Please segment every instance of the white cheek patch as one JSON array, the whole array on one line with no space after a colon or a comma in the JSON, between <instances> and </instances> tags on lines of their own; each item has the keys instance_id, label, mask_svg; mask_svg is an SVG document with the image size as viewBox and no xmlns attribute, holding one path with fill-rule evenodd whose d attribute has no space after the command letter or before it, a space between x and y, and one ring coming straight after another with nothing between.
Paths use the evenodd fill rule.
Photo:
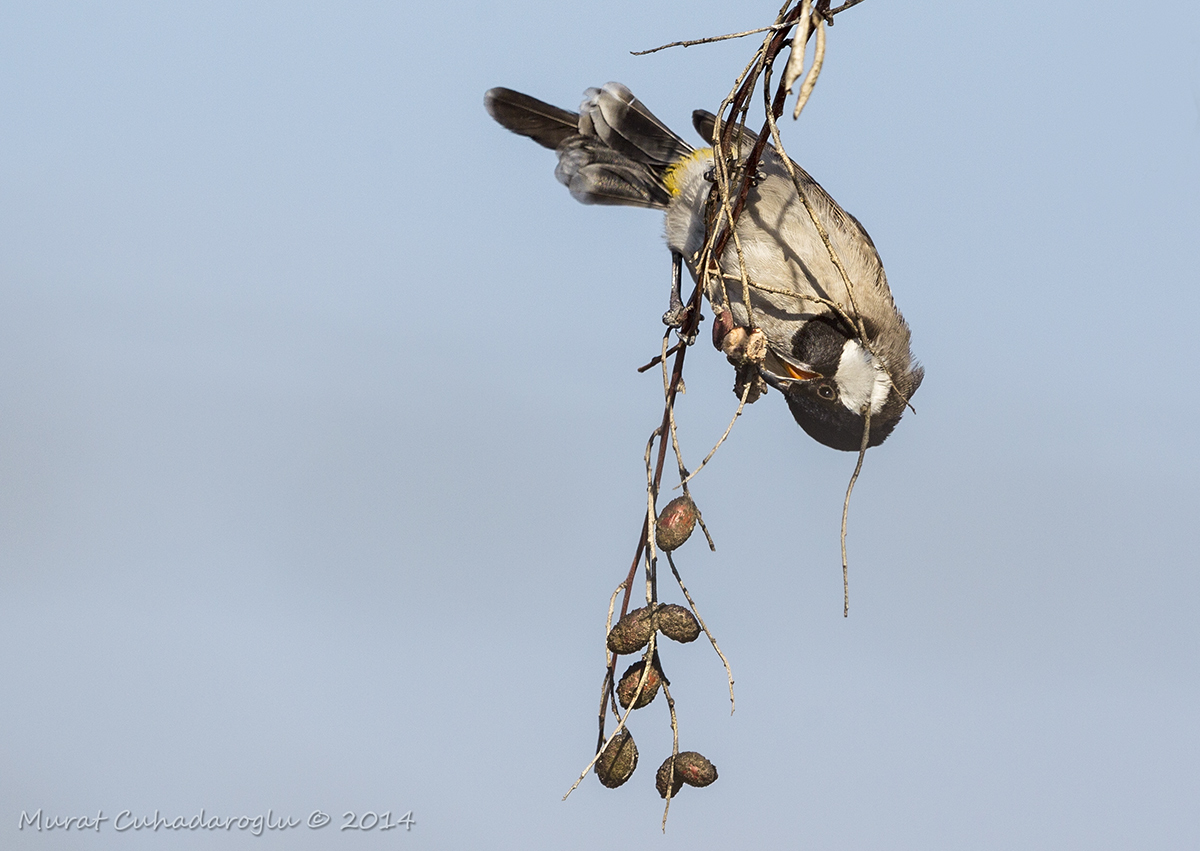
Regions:
<instances>
[{"instance_id":1,"label":"white cheek patch","mask_svg":"<svg viewBox=\"0 0 1200 851\"><path fill-rule=\"evenodd\" d=\"M887 399L890 388L889 378L885 370L876 367L873 356L856 341L852 339L845 342L836 373L836 378L842 404L852 412L859 413L869 399L871 415L876 415L881 411Z\"/></svg>"}]
</instances>

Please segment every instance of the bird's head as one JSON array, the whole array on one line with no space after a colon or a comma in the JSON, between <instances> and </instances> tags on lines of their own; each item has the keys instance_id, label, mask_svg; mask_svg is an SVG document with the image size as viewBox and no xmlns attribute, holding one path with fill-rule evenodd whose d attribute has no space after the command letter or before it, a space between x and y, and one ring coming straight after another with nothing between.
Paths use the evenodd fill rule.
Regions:
<instances>
[{"instance_id":1,"label":"bird's head","mask_svg":"<svg viewBox=\"0 0 1200 851\"><path fill-rule=\"evenodd\" d=\"M903 364L903 372L889 374L889 364L885 364L835 317L818 316L807 321L793 336L791 353L769 350L762 371L765 379L782 392L796 421L809 436L826 446L845 451L859 451L867 421L865 413L870 410L868 447L880 445L893 430L903 414L907 401L919 386L923 373L920 367Z\"/></svg>"}]
</instances>

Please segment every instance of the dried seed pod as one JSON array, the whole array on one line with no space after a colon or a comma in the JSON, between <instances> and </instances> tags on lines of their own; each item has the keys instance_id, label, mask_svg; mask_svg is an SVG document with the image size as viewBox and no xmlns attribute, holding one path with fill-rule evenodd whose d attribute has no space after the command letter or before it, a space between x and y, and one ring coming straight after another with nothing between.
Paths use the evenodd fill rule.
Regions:
<instances>
[{"instance_id":1,"label":"dried seed pod","mask_svg":"<svg viewBox=\"0 0 1200 851\"><path fill-rule=\"evenodd\" d=\"M739 400L745 395L745 404L752 404L768 392L768 385L762 375L760 370L751 365L744 365L736 369L733 393Z\"/></svg>"},{"instance_id":2,"label":"dried seed pod","mask_svg":"<svg viewBox=\"0 0 1200 851\"><path fill-rule=\"evenodd\" d=\"M713 326L711 330L713 346L720 350L724 349L723 343L724 339L734 328L734 323L732 313L719 306L714 308Z\"/></svg>"},{"instance_id":3,"label":"dried seed pod","mask_svg":"<svg viewBox=\"0 0 1200 851\"><path fill-rule=\"evenodd\" d=\"M693 501L685 494L670 501L662 510L657 519L655 539L658 548L665 551L672 551L682 545L692 533L697 522L698 512Z\"/></svg>"},{"instance_id":4,"label":"dried seed pod","mask_svg":"<svg viewBox=\"0 0 1200 851\"><path fill-rule=\"evenodd\" d=\"M594 766L594 771L603 785L609 788L617 788L626 782L635 770L638 758L638 752L632 736L627 729L622 729L602 751Z\"/></svg>"},{"instance_id":5,"label":"dried seed pod","mask_svg":"<svg viewBox=\"0 0 1200 851\"><path fill-rule=\"evenodd\" d=\"M717 778L717 771L714 765L706 758L697 752L688 751L679 753L675 762L675 775L677 779L681 778L684 783L697 787L702 787L712 784Z\"/></svg>"},{"instance_id":6,"label":"dried seed pod","mask_svg":"<svg viewBox=\"0 0 1200 851\"><path fill-rule=\"evenodd\" d=\"M623 675L617 687L617 695L620 705L624 708L628 708L637 690L645 665L645 661L639 661L628 668ZM653 701L661 684L661 675L656 664L650 668L644 687L633 708L641 708Z\"/></svg>"},{"instance_id":7,"label":"dried seed pod","mask_svg":"<svg viewBox=\"0 0 1200 851\"><path fill-rule=\"evenodd\" d=\"M699 635L701 630L699 623L690 610L678 604L659 605L655 611L655 625L663 634L675 641L683 643L688 643L695 640Z\"/></svg>"},{"instance_id":8,"label":"dried seed pod","mask_svg":"<svg viewBox=\"0 0 1200 851\"><path fill-rule=\"evenodd\" d=\"M721 339L718 346L731 362L736 364L744 362L743 354L749 338L749 331L743 327L731 327ZM717 329L714 328L714 336Z\"/></svg>"},{"instance_id":9,"label":"dried seed pod","mask_svg":"<svg viewBox=\"0 0 1200 851\"><path fill-rule=\"evenodd\" d=\"M654 620L652 610L647 606L627 613L610 631L607 638L607 647L616 654L630 654L636 652L646 645L654 631Z\"/></svg>"},{"instance_id":10,"label":"dried seed pod","mask_svg":"<svg viewBox=\"0 0 1200 851\"><path fill-rule=\"evenodd\" d=\"M660 767L656 774L656 788L662 798L667 798L668 781L671 776L671 770L674 757L669 756ZM680 771L677 766L671 784L670 797L676 797L684 782Z\"/></svg>"},{"instance_id":11,"label":"dried seed pod","mask_svg":"<svg viewBox=\"0 0 1200 851\"><path fill-rule=\"evenodd\" d=\"M743 356L747 362L760 365L764 362L767 351L767 341L764 333L760 328L756 328L750 331L747 339Z\"/></svg>"},{"instance_id":12,"label":"dried seed pod","mask_svg":"<svg viewBox=\"0 0 1200 851\"><path fill-rule=\"evenodd\" d=\"M725 334L718 344L720 349L725 353L728 361L736 367L751 364L761 366L764 362L767 350L767 342L764 332L757 328L751 329L740 327L735 327Z\"/></svg>"}]
</instances>

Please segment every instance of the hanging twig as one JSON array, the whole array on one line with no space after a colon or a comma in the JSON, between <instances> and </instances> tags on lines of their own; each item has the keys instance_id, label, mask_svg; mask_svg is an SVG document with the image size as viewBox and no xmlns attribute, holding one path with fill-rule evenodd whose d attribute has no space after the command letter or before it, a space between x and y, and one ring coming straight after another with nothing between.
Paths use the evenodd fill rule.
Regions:
<instances>
[{"instance_id":1,"label":"hanging twig","mask_svg":"<svg viewBox=\"0 0 1200 851\"><path fill-rule=\"evenodd\" d=\"M668 684L664 677L662 686L669 710L671 727L673 736L672 756L667 781L667 791L662 822L662 832L665 832L666 823L673 791L675 764L679 753L677 716L674 701L670 693Z\"/></svg>"},{"instance_id":2,"label":"hanging twig","mask_svg":"<svg viewBox=\"0 0 1200 851\"><path fill-rule=\"evenodd\" d=\"M604 731L607 712L606 708L610 697L613 697L614 713L616 713L615 704L615 698L612 688L612 679L614 672L615 655L608 648L606 639L605 644L606 676L603 684L599 712L599 733L597 745L598 750L602 747L604 740ZM625 583L621 582L611 596L606 621L605 634L606 638L612 627L612 617L617 595L624 589Z\"/></svg>"},{"instance_id":3,"label":"hanging twig","mask_svg":"<svg viewBox=\"0 0 1200 851\"><path fill-rule=\"evenodd\" d=\"M566 800L584 779L600 757L604 750L625 727L629 716L634 710L635 703L631 702L629 708L622 714L617 715L619 720L616 728L611 735L601 745L594 756L585 767L576 781L564 795L562 800ZM654 647L655 637L652 633L649 646ZM664 689L667 678L662 677Z\"/></svg>"},{"instance_id":4,"label":"hanging twig","mask_svg":"<svg viewBox=\"0 0 1200 851\"><path fill-rule=\"evenodd\" d=\"M851 494L856 481L862 467L869 440L871 412L869 403L863 405L861 410L865 419L862 440L856 466L849 482L844 502L841 526L841 547L844 587L844 617L848 617L848 564L846 546L846 541L848 510Z\"/></svg>"},{"instance_id":5,"label":"hanging twig","mask_svg":"<svg viewBox=\"0 0 1200 851\"><path fill-rule=\"evenodd\" d=\"M731 701L731 715L736 710L736 704L734 694L734 680L729 662L721 650L718 643L706 625L698 610L695 603L675 566L670 552L666 552L667 561L693 613L723 664L727 673L728 682Z\"/></svg>"},{"instance_id":6,"label":"hanging twig","mask_svg":"<svg viewBox=\"0 0 1200 851\"><path fill-rule=\"evenodd\" d=\"M687 483L693 474L689 475L685 465L679 443L674 412L674 406L672 402L669 406L670 418L669 426L672 444L676 457L681 484L676 487L682 487L686 495L691 498ZM692 504L697 516L697 522L703 533L711 552L716 552L715 544L698 507L693 500ZM669 383L666 375L665 366L666 351L660 360L664 365L664 388L669 390ZM663 340L663 346L665 351L669 331Z\"/></svg>"},{"instance_id":7,"label":"hanging twig","mask_svg":"<svg viewBox=\"0 0 1200 851\"><path fill-rule=\"evenodd\" d=\"M658 492L657 483L651 472L650 459L655 439L660 437L661 431L656 429L647 444L645 455L645 462L647 481L647 527L646 580L646 601L648 606L653 606L657 601L656 569L657 563L657 547L656 543L657 527L657 513L656 504Z\"/></svg>"},{"instance_id":8,"label":"hanging twig","mask_svg":"<svg viewBox=\"0 0 1200 851\"><path fill-rule=\"evenodd\" d=\"M753 381L746 381L736 410L725 431L695 471L683 478L679 486L686 489L687 484L703 469L729 435L734 424L741 415L747 400L748 395L753 385Z\"/></svg>"}]
</instances>

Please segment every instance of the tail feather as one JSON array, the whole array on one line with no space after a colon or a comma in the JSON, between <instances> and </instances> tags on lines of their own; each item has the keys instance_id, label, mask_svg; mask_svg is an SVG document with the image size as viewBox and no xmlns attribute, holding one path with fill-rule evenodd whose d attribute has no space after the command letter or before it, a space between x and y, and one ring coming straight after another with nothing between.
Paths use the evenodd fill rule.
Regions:
<instances>
[{"instance_id":1,"label":"tail feather","mask_svg":"<svg viewBox=\"0 0 1200 851\"><path fill-rule=\"evenodd\" d=\"M570 194L578 201L588 204L638 206L657 209L666 207L666 203L658 200L644 190L644 173L638 169L616 164L591 164L577 171L569 183Z\"/></svg>"},{"instance_id":2,"label":"tail feather","mask_svg":"<svg viewBox=\"0 0 1200 851\"><path fill-rule=\"evenodd\" d=\"M573 197L582 203L593 204L620 204L653 208L666 208L670 198L659 173L647 166L622 154L595 137L576 136L563 143L558 149L559 163L555 173L558 180L568 187Z\"/></svg>"},{"instance_id":3,"label":"tail feather","mask_svg":"<svg viewBox=\"0 0 1200 851\"><path fill-rule=\"evenodd\" d=\"M581 136L569 140L558 149L558 168L554 169L554 176L571 191L571 197L583 204L623 204L627 206L643 206L664 210L671 197L663 185L660 176L645 166L607 147L598 140Z\"/></svg>"},{"instance_id":4,"label":"tail feather","mask_svg":"<svg viewBox=\"0 0 1200 851\"><path fill-rule=\"evenodd\" d=\"M692 152L693 148L658 119L623 84L611 82L599 89L589 89L581 106L581 132L587 133L586 127L590 121L594 134L615 149L646 164L665 168Z\"/></svg>"},{"instance_id":5,"label":"tail feather","mask_svg":"<svg viewBox=\"0 0 1200 851\"><path fill-rule=\"evenodd\" d=\"M484 104L491 117L507 129L530 138L547 148L555 149L566 139L579 133L579 115L543 102L524 94L502 87L495 87L486 92Z\"/></svg>"},{"instance_id":6,"label":"tail feather","mask_svg":"<svg viewBox=\"0 0 1200 851\"><path fill-rule=\"evenodd\" d=\"M665 208L671 197L664 181L667 172L674 163L694 152L691 146L663 124L621 83L609 83L599 89L588 89L579 114L555 107L524 94L505 88L494 88L485 93L485 108L496 121L511 131L529 137L545 147L555 149L560 159L555 176L568 187L573 197L582 203Z\"/></svg>"}]
</instances>

